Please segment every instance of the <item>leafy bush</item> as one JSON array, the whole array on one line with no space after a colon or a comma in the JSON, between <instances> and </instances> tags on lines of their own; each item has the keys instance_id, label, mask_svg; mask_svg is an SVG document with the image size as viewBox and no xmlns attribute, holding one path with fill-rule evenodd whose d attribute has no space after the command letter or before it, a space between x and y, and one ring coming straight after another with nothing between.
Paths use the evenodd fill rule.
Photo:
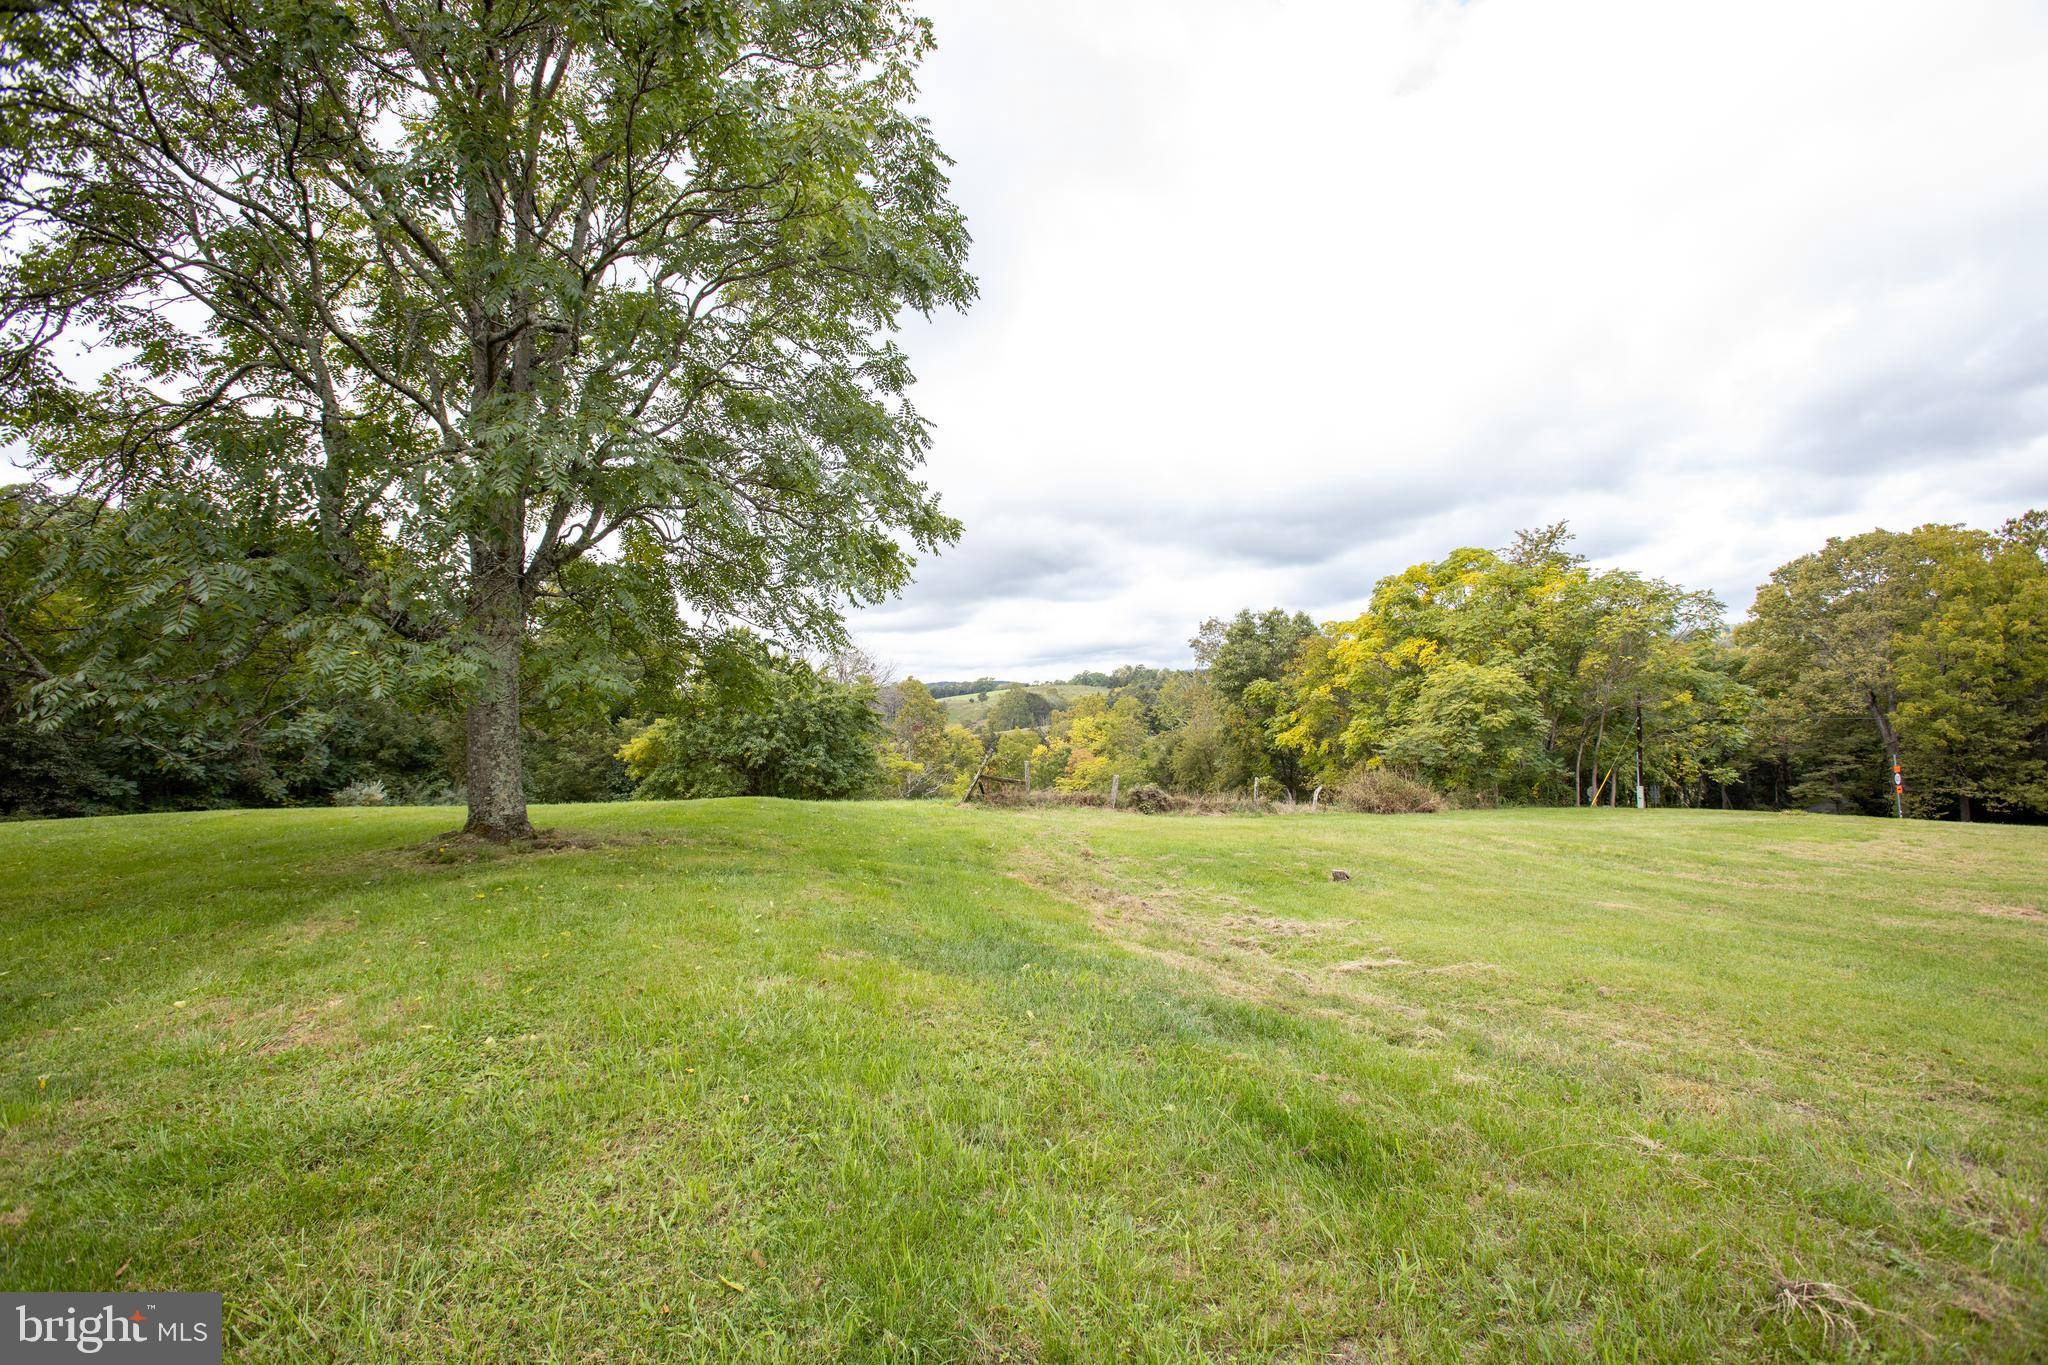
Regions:
<instances>
[{"instance_id":1,"label":"leafy bush","mask_svg":"<svg viewBox=\"0 0 2048 1365\"><path fill-rule=\"evenodd\" d=\"M568 717L546 731L530 725L525 736L524 777L528 800L547 803L615 801L632 796L634 781L617 755L621 745L635 736L626 724L600 716Z\"/></svg>"},{"instance_id":2,"label":"leafy bush","mask_svg":"<svg viewBox=\"0 0 2048 1365\"><path fill-rule=\"evenodd\" d=\"M123 774L124 761L133 762L117 745L87 725L75 722L51 731L19 720L22 709L16 696L0 695L0 816L29 818L97 814L132 808L139 784Z\"/></svg>"},{"instance_id":3,"label":"leafy bush","mask_svg":"<svg viewBox=\"0 0 2048 1365\"><path fill-rule=\"evenodd\" d=\"M369 780L352 782L334 792L332 803L336 806L382 806L388 803L389 799L386 789L381 782Z\"/></svg>"},{"instance_id":4,"label":"leafy bush","mask_svg":"<svg viewBox=\"0 0 2048 1365\"><path fill-rule=\"evenodd\" d=\"M752 682L752 687L697 685L683 691L672 714L660 717L626 741L616 752L642 798L667 799L745 795L811 799L842 799L870 794L881 777L877 744L883 733L869 686L839 684L799 659L779 660Z\"/></svg>"},{"instance_id":5,"label":"leafy bush","mask_svg":"<svg viewBox=\"0 0 2048 1365\"><path fill-rule=\"evenodd\" d=\"M1334 803L1347 810L1377 814L1435 813L1446 809L1448 804L1442 796L1423 783L1382 768L1360 766L1347 775L1334 789Z\"/></svg>"}]
</instances>

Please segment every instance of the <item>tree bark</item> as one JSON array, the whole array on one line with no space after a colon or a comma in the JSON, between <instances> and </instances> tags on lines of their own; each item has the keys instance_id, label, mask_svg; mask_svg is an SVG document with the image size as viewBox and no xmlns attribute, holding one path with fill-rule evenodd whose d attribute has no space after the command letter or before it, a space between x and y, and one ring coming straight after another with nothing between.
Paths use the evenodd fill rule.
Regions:
<instances>
[{"instance_id":1,"label":"tree bark","mask_svg":"<svg viewBox=\"0 0 2048 1365\"><path fill-rule=\"evenodd\" d=\"M520 672L526 625L526 505L523 493L514 491L496 500L469 536L469 635L486 664L466 717L467 833L501 843L533 836L524 793L520 713ZM521 294L515 305L515 342L507 356L494 333L502 323L482 299L471 300L466 321L470 340L471 421L488 424L503 419L506 398L530 390L532 350L527 297ZM496 249L505 231L503 201L492 189L493 178L503 169L480 162L469 166L464 191L464 243L479 252ZM503 458L503 450L480 451L480 457Z\"/></svg>"},{"instance_id":2,"label":"tree bark","mask_svg":"<svg viewBox=\"0 0 2048 1365\"><path fill-rule=\"evenodd\" d=\"M1896 814L1903 819L1903 797L1901 756L1898 737L1875 691L1867 691L1868 706L1891 764L1892 772L1886 776L1892 786Z\"/></svg>"},{"instance_id":3,"label":"tree bark","mask_svg":"<svg viewBox=\"0 0 2048 1365\"><path fill-rule=\"evenodd\" d=\"M515 505L502 514L495 534L472 537L472 628L486 661L486 673L466 715L468 817L464 832L497 842L533 837L524 793L520 725L520 670L525 631L525 602L521 579L524 555L523 516Z\"/></svg>"}]
</instances>

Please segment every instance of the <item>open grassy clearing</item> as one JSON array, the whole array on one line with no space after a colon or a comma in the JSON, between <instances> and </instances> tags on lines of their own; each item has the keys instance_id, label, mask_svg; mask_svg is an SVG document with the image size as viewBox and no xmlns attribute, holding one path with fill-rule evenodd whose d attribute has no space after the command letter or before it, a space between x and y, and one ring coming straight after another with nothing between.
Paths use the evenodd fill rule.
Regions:
<instances>
[{"instance_id":1,"label":"open grassy clearing","mask_svg":"<svg viewBox=\"0 0 2048 1365\"><path fill-rule=\"evenodd\" d=\"M553 808L537 819L587 842L519 857L435 850L446 809L224 813L0 826L0 1287L220 1288L239 1355L246 1359L1167 1358L2039 1357L2048 1352L2048 830L1715 813L1526 811L1422 817L1156 818L1091 811L734 802Z\"/></svg>"},{"instance_id":2,"label":"open grassy clearing","mask_svg":"<svg viewBox=\"0 0 2048 1365\"><path fill-rule=\"evenodd\" d=\"M947 719L973 727L978 726L985 720L989 710L1005 688L989 692L987 701L982 701L974 692L937 699L946 710ZM1097 685L1075 684L1025 685L1023 690L1037 693L1050 701L1071 703L1086 695L1106 693L1109 689Z\"/></svg>"}]
</instances>

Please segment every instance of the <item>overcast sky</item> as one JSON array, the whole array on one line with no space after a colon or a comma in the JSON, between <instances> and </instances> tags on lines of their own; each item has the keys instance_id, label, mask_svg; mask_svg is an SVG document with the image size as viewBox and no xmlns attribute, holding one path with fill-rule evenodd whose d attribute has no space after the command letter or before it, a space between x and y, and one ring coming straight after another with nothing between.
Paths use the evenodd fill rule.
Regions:
<instances>
[{"instance_id":1,"label":"overcast sky","mask_svg":"<svg viewBox=\"0 0 2048 1365\"><path fill-rule=\"evenodd\" d=\"M901 670L925 677L1061 677L1080 667L1181 662L1203 616L1279 604L1330 619L1360 610L1375 579L1460 544L1503 545L1517 528L1568 518L1586 554L1715 590L1739 614L1772 567L1836 534L1949 520L1988 525L2048 498L2048 7L2037 0L1475 0L931 0L941 48L925 69L923 105L957 164L954 187L975 232L979 305L905 332L921 378L914 400L937 429L928 473L967 532L900 600L856 617L856 637Z\"/></svg>"}]
</instances>

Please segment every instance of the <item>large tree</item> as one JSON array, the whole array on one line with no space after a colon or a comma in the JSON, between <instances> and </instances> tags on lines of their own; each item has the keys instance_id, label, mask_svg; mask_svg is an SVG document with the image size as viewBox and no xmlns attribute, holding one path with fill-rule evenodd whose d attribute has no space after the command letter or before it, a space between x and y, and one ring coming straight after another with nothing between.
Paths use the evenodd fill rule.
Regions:
<instances>
[{"instance_id":1,"label":"large tree","mask_svg":"<svg viewBox=\"0 0 2048 1365\"><path fill-rule=\"evenodd\" d=\"M1229 703L1240 703L1247 688L1258 680L1277 681L1284 676L1304 641L1316 632L1315 622L1305 613L1272 609L1256 614L1247 608L1228 621L1213 617L1205 620L1189 643L1199 667L1207 670L1209 681Z\"/></svg>"},{"instance_id":2,"label":"large tree","mask_svg":"<svg viewBox=\"0 0 2048 1365\"><path fill-rule=\"evenodd\" d=\"M1467 546L1379 581L1365 613L1303 643L1282 685L1248 687L1247 698L1266 706L1275 740L1327 782L1353 763L1376 760L1411 769L1429 780L1494 793L1583 797L1588 781L1611 800L1625 767L1633 767L1633 713L1639 702L1655 717L1668 708L1671 731L1649 737L1647 765L1699 795L1703 782L1731 779L1733 754L1746 740L1747 695L1737 680L1703 672L1703 646L1719 630L1720 604L1712 597L1622 569L1596 569L1570 550L1570 533L1562 523L1520 533L1506 552ZM1523 724L1535 715L1533 746Z\"/></svg>"},{"instance_id":3,"label":"large tree","mask_svg":"<svg viewBox=\"0 0 2048 1365\"><path fill-rule=\"evenodd\" d=\"M927 440L891 330L901 309L964 305L972 295L963 220L948 198L944 155L907 102L931 33L899 0L578 0L63 0L10 15L0 29L1 405L43 479L151 531L104 545L170 633L229 601L213 667L237 668L287 634L307 667L349 671L374 690L430 683L466 705L469 828L494 839L527 832L518 725L535 604L570 589L599 597L623 575L656 585L707 633L746 620L787 643L833 641L841 606L900 588L912 558L958 533L916 474ZM204 673L179 650L96 650L85 630L60 657L25 659L43 705L130 704Z\"/></svg>"},{"instance_id":4,"label":"large tree","mask_svg":"<svg viewBox=\"0 0 2048 1365\"><path fill-rule=\"evenodd\" d=\"M1746 650L1746 670L1766 699L1766 732L1785 768L1798 772L1794 798L1969 819L1979 810L2040 810L2048 805L2048 566L2043 558L2042 514L2028 513L1994 534L1956 525L1928 525L1909 532L1874 531L1838 540L1780 567L1759 591L1752 617L1736 632ZM1904 774L1903 794L1892 791L1893 764Z\"/></svg>"}]
</instances>

